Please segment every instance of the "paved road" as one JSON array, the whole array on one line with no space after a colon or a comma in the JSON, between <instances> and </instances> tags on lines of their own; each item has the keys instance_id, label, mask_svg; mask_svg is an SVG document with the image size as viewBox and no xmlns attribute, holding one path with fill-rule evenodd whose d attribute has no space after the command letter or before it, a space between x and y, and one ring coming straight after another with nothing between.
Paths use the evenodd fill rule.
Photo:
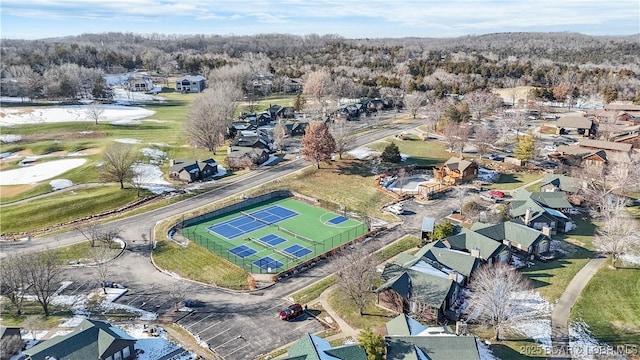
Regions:
<instances>
[{"instance_id":1,"label":"paved road","mask_svg":"<svg viewBox=\"0 0 640 360\"><path fill-rule=\"evenodd\" d=\"M575 302L584 288L602 265L607 261L607 258L594 258L589 261L574 277L569 284L554 307L551 320L552 326L552 338L553 354L558 356L555 358L571 358L569 354L569 342L568 323L571 310Z\"/></svg>"},{"instance_id":2,"label":"paved road","mask_svg":"<svg viewBox=\"0 0 640 360\"><path fill-rule=\"evenodd\" d=\"M152 211L113 221L99 226L99 229L118 229L120 237L127 242L141 241L144 237L148 237L156 223L169 217L177 215L189 210L200 207L221 199L240 194L254 187L259 186L291 173L313 165L300 159L296 159L242 175L219 181L212 189L202 194ZM87 240L78 231L74 230L55 235L35 238L27 242L7 245L3 244L0 250L0 258L13 251L34 251L66 246ZM356 139L354 146L359 146L385 138L401 131L413 128L416 124L406 123L404 124L394 124L375 127L366 134Z\"/></svg>"}]
</instances>

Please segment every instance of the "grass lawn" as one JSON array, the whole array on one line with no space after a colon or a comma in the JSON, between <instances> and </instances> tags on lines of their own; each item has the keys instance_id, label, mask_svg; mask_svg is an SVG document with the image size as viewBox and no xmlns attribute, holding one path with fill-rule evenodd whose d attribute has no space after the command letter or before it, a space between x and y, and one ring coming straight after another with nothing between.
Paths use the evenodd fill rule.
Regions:
<instances>
[{"instance_id":1,"label":"grass lawn","mask_svg":"<svg viewBox=\"0 0 640 360\"><path fill-rule=\"evenodd\" d=\"M91 247L89 241L84 242L56 249L57 255L60 260L61 261L66 264L72 261L77 261L81 263L89 263L94 261L91 260L91 252L93 248ZM113 243L111 248L106 255L113 257L117 256L122 250L119 243Z\"/></svg>"},{"instance_id":2,"label":"grass lawn","mask_svg":"<svg viewBox=\"0 0 640 360\"><path fill-rule=\"evenodd\" d=\"M497 182L486 187L490 189L505 190L513 190L532 182L542 178L544 174L528 173L517 173L513 174L502 174Z\"/></svg>"},{"instance_id":3,"label":"grass lawn","mask_svg":"<svg viewBox=\"0 0 640 360\"><path fill-rule=\"evenodd\" d=\"M62 193L35 200L23 205L2 207L2 222L0 222L0 232L4 233L36 230L87 216L89 214L95 214L114 209L133 202L138 199L136 191L132 189L119 190L119 186L106 186L90 189L83 189L75 191Z\"/></svg>"},{"instance_id":4,"label":"grass lawn","mask_svg":"<svg viewBox=\"0 0 640 360\"><path fill-rule=\"evenodd\" d=\"M608 261L593 277L582 293L572 310L571 320L582 320L589 326L593 336L599 340L612 345L634 345L640 348L640 269L636 268L618 269L613 269Z\"/></svg>"},{"instance_id":5,"label":"grass lawn","mask_svg":"<svg viewBox=\"0 0 640 360\"><path fill-rule=\"evenodd\" d=\"M508 337L509 339L496 342L493 339L494 334L492 329L475 326L469 326L469 332L483 339L487 339L490 343L489 347L498 359L511 360L521 360L541 358L546 358L545 354L545 350L540 344L528 339L520 339L515 336Z\"/></svg>"},{"instance_id":6,"label":"grass lawn","mask_svg":"<svg viewBox=\"0 0 640 360\"><path fill-rule=\"evenodd\" d=\"M360 316L353 302L349 299L340 291L336 289L332 291L329 295L328 301L331 307L352 327L358 329L370 328L372 329L383 328L387 322L397 315L396 314L385 310L375 305L375 295L371 294L365 306L362 317Z\"/></svg>"},{"instance_id":7,"label":"grass lawn","mask_svg":"<svg viewBox=\"0 0 640 360\"><path fill-rule=\"evenodd\" d=\"M412 134L407 136L408 140L402 140L392 137L367 145L373 149L382 152L386 146L393 142L397 145L401 153L409 156L403 165L409 165L413 164L425 166L440 166L450 158L456 155L446 151L445 143L435 140L423 141L419 139L417 135Z\"/></svg>"},{"instance_id":8,"label":"grass lawn","mask_svg":"<svg viewBox=\"0 0 640 360\"><path fill-rule=\"evenodd\" d=\"M167 240L163 240L158 242L156 249L153 253L153 259L159 267L168 271L173 272L183 277L209 284L231 289L242 290L248 289L248 273L237 266L227 261L204 248L194 242L189 242L189 246L181 247L175 243Z\"/></svg>"},{"instance_id":9,"label":"grass lawn","mask_svg":"<svg viewBox=\"0 0 640 360\"><path fill-rule=\"evenodd\" d=\"M34 321L34 329L48 329L56 326L63 321L68 319L73 314L69 308L65 307L50 305L49 309L51 314L49 317L44 317L44 313L40 304L36 302L23 302L22 315L15 315L15 307L6 299L2 298L0 301L0 318L1 316L3 326L21 326L25 319L33 316L37 316L37 321Z\"/></svg>"},{"instance_id":10,"label":"grass lawn","mask_svg":"<svg viewBox=\"0 0 640 360\"><path fill-rule=\"evenodd\" d=\"M552 303L558 300L570 282L577 273L594 255L592 241L595 230L595 226L585 215L576 215L571 217L578 227L568 234L558 234L552 237L565 243L561 247L568 252L565 257L545 263L539 262L534 266L521 270L532 281L535 288L543 297Z\"/></svg>"}]
</instances>

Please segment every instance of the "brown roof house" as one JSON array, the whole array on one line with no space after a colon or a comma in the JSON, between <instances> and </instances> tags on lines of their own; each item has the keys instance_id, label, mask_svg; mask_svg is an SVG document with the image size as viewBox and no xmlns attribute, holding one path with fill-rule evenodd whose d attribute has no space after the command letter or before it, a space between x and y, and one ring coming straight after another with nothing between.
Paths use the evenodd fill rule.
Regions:
<instances>
[{"instance_id":1,"label":"brown roof house","mask_svg":"<svg viewBox=\"0 0 640 360\"><path fill-rule=\"evenodd\" d=\"M236 169L259 166L266 162L269 158L269 153L264 149L248 147L230 146L227 152L227 156L225 160L226 164L232 169Z\"/></svg>"},{"instance_id":2,"label":"brown roof house","mask_svg":"<svg viewBox=\"0 0 640 360\"><path fill-rule=\"evenodd\" d=\"M461 304L458 298L460 294L461 284L457 282L458 274L454 272L445 273L445 270L438 269L426 262L421 260L408 267L392 263L386 263L382 276L385 283L375 290L378 305L385 308L398 313L420 313L422 318L431 321L441 321L447 318L457 320L457 309Z\"/></svg>"},{"instance_id":3,"label":"brown roof house","mask_svg":"<svg viewBox=\"0 0 640 360\"><path fill-rule=\"evenodd\" d=\"M169 170L171 178L189 183L207 179L218 173L218 164L212 158L201 161L193 160L171 160Z\"/></svg>"},{"instance_id":4,"label":"brown roof house","mask_svg":"<svg viewBox=\"0 0 640 360\"><path fill-rule=\"evenodd\" d=\"M585 136L589 136L592 132L594 127L593 121L586 117L578 115L568 115L559 118L556 123L556 127L560 130L557 131L562 134L569 130L576 130L580 134Z\"/></svg>"},{"instance_id":5,"label":"brown roof house","mask_svg":"<svg viewBox=\"0 0 640 360\"><path fill-rule=\"evenodd\" d=\"M443 183L452 185L464 183L472 180L476 178L478 173L478 167L475 162L456 157L452 157L444 163L442 167L434 169L434 178L441 183Z\"/></svg>"},{"instance_id":6,"label":"brown roof house","mask_svg":"<svg viewBox=\"0 0 640 360\"><path fill-rule=\"evenodd\" d=\"M104 321L85 319L70 333L62 336L56 336L38 344L29 349L23 351L26 360L45 360L49 359L80 360L94 359L105 360L127 360L136 358L136 353L134 348L136 339L117 328Z\"/></svg>"}]
</instances>

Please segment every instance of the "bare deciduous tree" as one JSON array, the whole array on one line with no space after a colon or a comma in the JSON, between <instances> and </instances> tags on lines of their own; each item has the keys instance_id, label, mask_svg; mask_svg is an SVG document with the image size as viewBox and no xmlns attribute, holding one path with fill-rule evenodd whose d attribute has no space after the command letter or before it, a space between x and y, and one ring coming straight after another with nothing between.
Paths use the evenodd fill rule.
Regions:
<instances>
[{"instance_id":1,"label":"bare deciduous tree","mask_svg":"<svg viewBox=\"0 0 640 360\"><path fill-rule=\"evenodd\" d=\"M171 285L168 294L170 304L171 302L175 306L175 310L179 309L180 305L185 299L185 295L188 294L188 289L189 285L187 283L180 281L175 282Z\"/></svg>"},{"instance_id":2,"label":"bare deciduous tree","mask_svg":"<svg viewBox=\"0 0 640 360\"><path fill-rule=\"evenodd\" d=\"M481 126L476 129L475 134L474 145L478 152L480 159L485 155L491 151L489 150L493 147L497 140L496 132L492 130L485 126Z\"/></svg>"},{"instance_id":3,"label":"bare deciduous tree","mask_svg":"<svg viewBox=\"0 0 640 360\"><path fill-rule=\"evenodd\" d=\"M309 74L303 88L303 94L314 98L319 106L321 115L325 115L327 103L327 97L331 92L332 83L333 83L331 76L327 71L319 70Z\"/></svg>"},{"instance_id":4,"label":"bare deciduous tree","mask_svg":"<svg viewBox=\"0 0 640 360\"><path fill-rule=\"evenodd\" d=\"M463 101L467 103L471 111L476 114L476 119L481 120L483 114L488 113L492 111L502 105L502 99L497 96L489 91L485 90L477 90L472 92L465 95Z\"/></svg>"},{"instance_id":5,"label":"bare deciduous tree","mask_svg":"<svg viewBox=\"0 0 640 360\"><path fill-rule=\"evenodd\" d=\"M130 181L132 176L132 166L134 163L136 158L136 154L130 144L120 143L115 143L103 151L103 164L102 173L104 181L115 181L119 183L121 189L124 189L124 183Z\"/></svg>"},{"instance_id":6,"label":"bare deciduous tree","mask_svg":"<svg viewBox=\"0 0 640 360\"><path fill-rule=\"evenodd\" d=\"M468 142L473 129L471 126L458 126L454 132L454 147L458 149L460 158L462 158L464 149Z\"/></svg>"},{"instance_id":7,"label":"bare deciduous tree","mask_svg":"<svg viewBox=\"0 0 640 360\"><path fill-rule=\"evenodd\" d=\"M328 126L322 121L311 121L306 129L305 134L301 142L301 148L300 152L306 160L316 162L318 170L320 167L320 162L326 162L331 159L331 155L335 150L336 146L335 141L329 130Z\"/></svg>"},{"instance_id":8,"label":"bare deciduous tree","mask_svg":"<svg viewBox=\"0 0 640 360\"><path fill-rule=\"evenodd\" d=\"M331 125L329 130L335 141L335 150L338 154L341 160L343 153L350 149L353 144L355 137L352 131L352 129L349 125L347 120L343 119L336 119Z\"/></svg>"},{"instance_id":9,"label":"bare deciduous tree","mask_svg":"<svg viewBox=\"0 0 640 360\"><path fill-rule=\"evenodd\" d=\"M423 109L426 104L427 100L427 95L423 92L414 92L409 94L404 97L404 105L411 114L414 120L418 113Z\"/></svg>"},{"instance_id":10,"label":"bare deciduous tree","mask_svg":"<svg viewBox=\"0 0 640 360\"><path fill-rule=\"evenodd\" d=\"M518 302L514 295L520 292L530 289L530 284L520 273L506 264L499 263L494 265L485 265L477 270L472 277L469 287L472 292L469 298L469 304L466 310L468 316L468 320L477 322L483 325L493 327L495 335L494 340L502 340L506 332L516 332L514 325L534 315L527 309L518 306Z\"/></svg>"},{"instance_id":11,"label":"bare deciduous tree","mask_svg":"<svg viewBox=\"0 0 640 360\"><path fill-rule=\"evenodd\" d=\"M360 315L363 315L363 311L366 303L372 292L372 290L378 277L376 270L377 261L371 254L373 249L363 244L359 244L350 249L346 249L334 260L335 272L338 278L337 286L356 306Z\"/></svg>"},{"instance_id":12,"label":"bare deciduous tree","mask_svg":"<svg viewBox=\"0 0 640 360\"><path fill-rule=\"evenodd\" d=\"M286 129L283 123L282 119L279 119L273 129L273 144L275 148L283 152L286 148Z\"/></svg>"},{"instance_id":13,"label":"bare deciduous tree","mask_svg":"<svg viewBox=\"0 0 640 360\"><path fill-rule=\"evenodd\" d=\"M216 148L223 144L225 138L228 134L228 130L233 121L233 117L237 106L237 102L240 98L242 93L240 89L235 87L232 83L224 82L216 84L216 86L207 89L197 96L189 109L187 117L183 124L183 127L192 145L202 147L216 154Z\"/></svg>"},{"instance_id":14,"label":"bare deciduous tree","mask_svg":"<svg viewBox=\"0 0 640 360\"><path fill-rule=\"evenodd\" d=\"M85 238L89 242L91 247L101 246L102 244L107 246L110 248L113 243L114 239L119 235L120 230L116 228L111 228L101 227L98 223L92 222L84 226L81 226L76 228Z\"/></svg>"},{"instance_id":15,"label":"bare deciduous tree","mask_svg":"<svg viewBox=\"0 0 640 360\"><path fill-rule=\"evenodd\" d=\"M55 251L50 250L46 250L41 252L24 255L23 261L28 264L25 272L28 280L31 285L30 291L35 295L37 301L41 306L46 317L50 316L50 303L59 287L62 273L62 264Z\"/></svg>"},{"instance_id":16,"label":"bare deciduous tree","mask_svg":"<svg viewBox=\"0 0 640 360\"><path fill-rule=\"evenodd\" d=\"M99 103L95 102L90 103L92 104L87 105L86 112L88 117L93 120L95 121L95 125L98 125L98 122L104 112L104 109Z\"/></svg>"},{"instance_id":17,"label":"bare deciduous tree","mask_svg":"<svg viewBox=\"0 0 640 360\"><path fill-rule=\"evenodd\" d=\"M108 263L113 257L113 252L110 247L106 246L99 246L90 248L89 256L93 264L91 264L92 275L101 287L105 295L106 293L106 283L112 275L112 265Z\"/></svg>"},{"instance_id":18,"label":"bare deciduous tree","mask_svg":"<svg viewBox=\"0 0 640 360\"><path fill-rule=\"evenodd\" d=\"M29 283L26 273L26 264L21 256L12 254L4 258L0 263L0 274L1 294L5 296L12 303L15 308L15 312L18 316L22 314L23 303Z\"/></svg>"},{"instance_id":19,"label":"bare deciduous tree","mask_svg":"<svg viewBox=\"0 0 640 360\"><path fill-rule=\"evenodd\" d=\"M637 220L623 217L620 213L617 213L605 218L601 226L597 227L596 234L595 243L599 251L605 254L613 256L613 266L616 267L616 263L623 254L637 254L640 250L640 229Z\"/></svg>"},{"instance_id":20,"label":"bare deciduous tree","mask_svg":"<svg viewBox=\"0 0 640 360\"><path fill-rule=\"evenodd\" d=\"M154 175L152 172L151 168L140 163L132 164L132 175L130 180L132 185L137 191L137 196L140 197L141 191L144 187L147 184L154 179Z\"/></svg>"}]
</instances>

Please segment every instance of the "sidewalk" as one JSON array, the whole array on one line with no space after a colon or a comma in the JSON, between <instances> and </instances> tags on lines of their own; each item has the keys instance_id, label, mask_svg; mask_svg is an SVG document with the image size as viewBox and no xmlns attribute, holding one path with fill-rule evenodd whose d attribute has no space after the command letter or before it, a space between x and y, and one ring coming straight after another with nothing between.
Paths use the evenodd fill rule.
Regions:
<instances>
[{"instance_id":1,"label":"sidewalk","mask_svg":"<svg viewBox=\"0 0 640 360\"><path fill-rule=\"evenodd\" d=\"M333 340L351 337L355 340L357 340L361 330L353 328L348 324L333 310L329 304L328 299L329 293L338 287L334 285L325 290L320 296L317 300L319 300L322 307L332 319L336 322L340 329L340 333L327 337L326 340L331 341Z\"/></svg>"}]
</instances>

